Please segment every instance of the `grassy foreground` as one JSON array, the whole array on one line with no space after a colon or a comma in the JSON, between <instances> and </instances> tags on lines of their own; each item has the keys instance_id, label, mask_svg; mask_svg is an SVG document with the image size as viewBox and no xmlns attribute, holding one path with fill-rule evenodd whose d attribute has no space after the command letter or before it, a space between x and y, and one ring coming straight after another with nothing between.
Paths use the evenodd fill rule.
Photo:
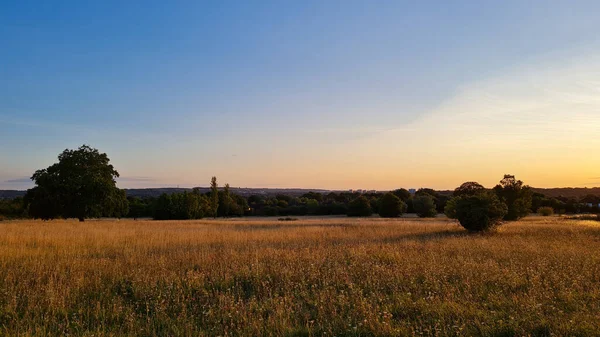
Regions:
<instances>
[{"instance_id":1,"label":"grassy foreground","mask_svg":"<svg viewBox=\"0 0 600 337\"><path fill-rule=\"evenodd\" d=\"M220 220L156 222L148 221L62 221L46 222L30 221L0 222L0 335L21 336L219 336L380 336L403 335L448 336L462 335L505 336L600 336L600 226L593 222L533 217L503 227L497 234L469 235L453 222L443 219L313 219L285 222L270 220Z\"/></svg>"}]
</instances>

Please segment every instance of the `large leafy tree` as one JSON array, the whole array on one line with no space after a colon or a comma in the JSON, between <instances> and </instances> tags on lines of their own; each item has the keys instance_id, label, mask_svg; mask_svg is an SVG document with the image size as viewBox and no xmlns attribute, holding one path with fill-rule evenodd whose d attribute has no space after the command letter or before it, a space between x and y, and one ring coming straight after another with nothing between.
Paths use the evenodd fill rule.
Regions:
<instances>
[{"instance_id":1,"label":"large leafy tree","mask_svg":"<svg viewBox=\"0 0 600 337\"><path fill-rule=\"evenodd\" d=\"M373 212L369 201L366 197L362 195L351 201L348 205L347 216L356 217L362 217L371 216Z\"/></svg>"},{"instance_id":2,"label":"large leafy tree","mask_svg":"<svg viewBox=\"0 0 600 337\"><path fill-rule=\"evenodd\" d=\"M411 198L412 197L411 193L407 190L403 188L400 188L390 193L392 193L402 201L405 202Z\"/></svg>"},{"instance_id":3,"label":"large leafy tree","mask_svg":"<svg viewBox=\"0 0 600 337\"><path fill-rule=\"evenodd\" d=\"M128 208L128 203L125 193L117 188L115 179L120 175L110 163L108 156L89 146L84 145L75 150L66 149L58 157L59 161L48 168L36 171L31 178L37 186L27 191L26 201L29 206L30 215L36 218L41 218L46 220L58 217L69 218L76 218L82 221L89 217L112 216L120 217L126 215Z\"/></svg>"},{"instance_id":4,"label":"large leafy tree","mask_svg":"<svg viewBox=\"0 0 600 337\"><path fill-rule=\"evenodd\" d=\"M381 217L388 218L392 218L399 217L406 211L407 207L406 203L405 203L398 197L392 192L388 192L380 199L379 204L378 212Z\"/></svg>"},{"instance_id":5,"label":"large leafy tree","mask_svg":"<svg viewBox=\"0 0 600 337\"><path fill-rule=\"evenodd\" d=\"M436 217L437 215L436 205L434 197L428 194L423 194L414 198L413 199L413 207L416 214L420 217L425 218L432 217Z\"/></svg>"},{"instance_id":6,"label":"large leafy tree","mask_svg":"<svg viewBox=\"0 0 600 337\"><path fill-rule=\"evenodd\" d=\"M522 180L516 180L515 175L505 175L498 185L494 187L494 191L501 200L506 204L508 211L504 217L504 220L517 220L528 215L530 212L532 205L532 192L529 186L523 184Z\"/></svg>"},{"instance_id":7,"label":"large leafy tree","mask_svg":"<svg viewBox=\"0 0 600 337\"><path fill-rule=\"evenodd\" d=\"M472 194L464 194L453 198L451 203L455 217L464 228L472 232L488 231L493 229L500 225L503 218L507 213L507 206L493 192L487 191L482 191Z\"/></svg>"}]
</instances>

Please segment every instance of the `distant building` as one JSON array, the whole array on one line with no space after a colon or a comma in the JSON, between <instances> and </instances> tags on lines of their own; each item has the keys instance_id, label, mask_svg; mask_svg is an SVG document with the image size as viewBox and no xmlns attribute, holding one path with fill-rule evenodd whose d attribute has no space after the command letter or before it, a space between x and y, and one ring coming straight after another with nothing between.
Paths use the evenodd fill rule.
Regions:
<instances>
[{"instance_id":1,"label":"distant building","mask_svg":"<svg viewBox=\"0 0 600 337\"><path fill-rule=\"evenodd\" d=\"M409 190L410 195L411 194L415 194L416 193L416 189L412 188L410 189Z\"/></svg>"}]
</instances>

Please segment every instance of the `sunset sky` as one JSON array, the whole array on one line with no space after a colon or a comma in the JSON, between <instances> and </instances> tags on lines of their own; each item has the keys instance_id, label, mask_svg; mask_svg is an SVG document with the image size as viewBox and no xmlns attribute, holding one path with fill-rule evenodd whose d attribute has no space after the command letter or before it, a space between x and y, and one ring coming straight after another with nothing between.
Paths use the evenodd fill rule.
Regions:
<instances>
[{"instance_id":1,"label":"sunset sky","mask_svg":"<svg viewBox=\"0 0 600 337\"><path fill-rule=\"evenodd\" d=\"M600 1L345 1L62 1L2 1L0 5L0 189L24 189L32 186L28 179L35 170L53 164L62 150L88 144L108 154L121 176L119 187L206 186L213 175L235 187L291 187L337 189L454 188L465 181L477 181L490 188L509 172L535 187L600 187Z\"/></svg>"}]
</instances>

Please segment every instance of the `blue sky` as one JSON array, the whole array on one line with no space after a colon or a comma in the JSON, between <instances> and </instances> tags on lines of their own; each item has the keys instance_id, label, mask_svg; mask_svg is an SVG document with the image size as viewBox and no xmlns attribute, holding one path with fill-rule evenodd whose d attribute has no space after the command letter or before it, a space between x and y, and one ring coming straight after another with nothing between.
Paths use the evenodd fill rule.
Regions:
<instances>
[{"instance_id":1,"label":"blue sky","mask_svg":"<svg viewBox=\"0 0 600 337\"><path fill-rule=\"evenodd\" d=\"M379 1L212 1L81 2L3 1L0 8L0 188L29 188L25 180L37 169L51 165L60 151L86 143L107 153L123 177L118 183L121 187L206 185L212 175L241 187L374 188L419 187L452 188L469 179L492 185L508 171L537 186L593 186L600 183L600 160L585 155L600 147L595 131L600 129L600 89L599 1Z\"/></svg>"}]
</instances>

